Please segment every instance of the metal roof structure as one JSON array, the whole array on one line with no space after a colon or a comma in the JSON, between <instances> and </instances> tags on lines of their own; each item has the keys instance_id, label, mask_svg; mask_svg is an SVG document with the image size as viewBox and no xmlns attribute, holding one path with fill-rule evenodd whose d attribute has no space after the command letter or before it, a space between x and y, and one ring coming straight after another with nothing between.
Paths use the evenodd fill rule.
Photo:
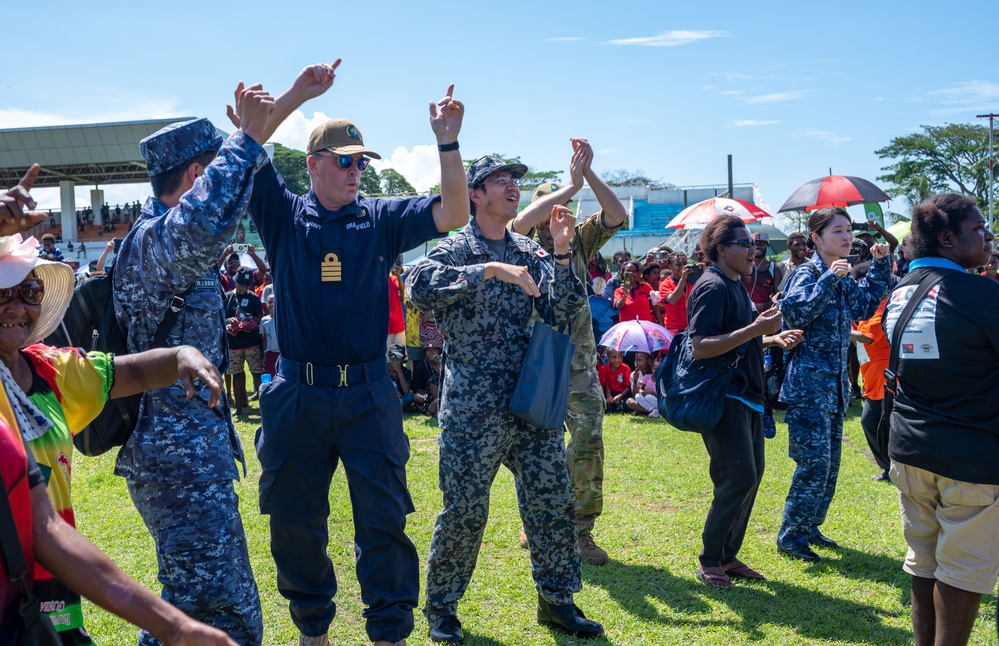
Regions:
<instances>
[{"instance_id":1,"label":"metal roof structure","mask_svg":"<svg viewBox=\"0 0 999 646\"><path fill-rule=\"evenodd\" d=\"M140 140L169 124L192 118L190 117L153 120L57 126L0 130L0 187L14 186L33 163L39 163L42 168L34 187L58 187L60 181L72 181L77 184L102 186L111 184L148 182L149 178L139 147Z\"/></svg>"}]
</instances>

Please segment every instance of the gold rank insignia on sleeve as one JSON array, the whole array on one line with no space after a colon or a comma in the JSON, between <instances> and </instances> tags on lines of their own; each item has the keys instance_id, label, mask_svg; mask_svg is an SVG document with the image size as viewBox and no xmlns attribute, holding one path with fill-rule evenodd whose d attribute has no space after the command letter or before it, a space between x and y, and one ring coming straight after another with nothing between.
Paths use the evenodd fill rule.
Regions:
<instances>
[{"instance_id":1,"label":"gold rank insignia on sleeve","mask_svg":"<svg viewBox=\"0 0 999 646\"><path fill-rule=\"evenodd\" d=\"M331 252L326 254L325 258L321 264L321 282L341 282L342 278L342 264L339 260L337 255Z\"/></svg>"}]
</instances>

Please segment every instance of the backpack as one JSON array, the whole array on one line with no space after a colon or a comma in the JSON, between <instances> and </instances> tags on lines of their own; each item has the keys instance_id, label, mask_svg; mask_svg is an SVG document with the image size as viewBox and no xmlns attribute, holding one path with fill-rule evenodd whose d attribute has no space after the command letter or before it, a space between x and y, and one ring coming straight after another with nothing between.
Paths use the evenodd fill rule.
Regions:
<instances>
[{"instance_id":1,"label":"backpack","mask_svg":"<svg viewBox=\"0 0 999 646\"><path fill-rule=\"evenodd\" d=\"M126 335L119 325L114 311L113 290L114 264L104 275L89 278L77 286L61 326L43 342L58 347L78 346L88 351L97 351L119 355L129 354ZM138 418L139 406L143 393L109 400L97 417L72 438L77 450L88 456L98 456L126 442L134 429ZM166 347L166 338L184 304L184 297L190 292L190 288L175 297L157 331L152 348Z\"/></svg>"},{"instance_id":2,"label":"backpack","mask_svg":"<svg viewBox=\"0 0 999 646\"><path fill-rule=\"evenodd\" d=\"M730 394L732 376L745 353L748 343L735 348L735 360L727 359L725 355L699 360L693 358L692 343L687 329L673 337L666 357L654 372L657 388L657 407L662 418L679 430L702 433L712 430L720 421L724 411L726 397ZM731 394L741 395L745 390L744 383L741 390Z\"/></svg>"}]
</instances>

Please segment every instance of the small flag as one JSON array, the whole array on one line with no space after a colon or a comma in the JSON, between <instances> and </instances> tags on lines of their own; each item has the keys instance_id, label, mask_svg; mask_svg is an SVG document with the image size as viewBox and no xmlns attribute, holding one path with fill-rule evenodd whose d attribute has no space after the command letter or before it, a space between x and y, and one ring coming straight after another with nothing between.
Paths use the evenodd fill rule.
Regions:
<instances>
[{"instance_id":1,"label":"small flag","mask_svg":"<svg viewBox=\"0 0 999 646\"><path fill-rule=\"evenodd\" d=\"M867 221L874 221L880 223L883 228L885 226L884 217L882 209L879 203L864 203L865 215Z\"/></svg>"}]
</instances>

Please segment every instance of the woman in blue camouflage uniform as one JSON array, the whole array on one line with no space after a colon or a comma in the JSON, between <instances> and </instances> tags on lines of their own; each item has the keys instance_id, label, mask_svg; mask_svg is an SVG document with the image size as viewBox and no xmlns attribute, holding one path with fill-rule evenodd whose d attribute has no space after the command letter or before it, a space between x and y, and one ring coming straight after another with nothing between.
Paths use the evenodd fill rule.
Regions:
<instances>
[{"instance_id":1,"label":"woman in blue camouflage uniform","mask_svg":"<svg viewBox=\"0 0 999 646\"><path fill-rule=\"evenodd\" d=\"M787 282L780 306L785 328L804 329L804 342L792 353L779 399L786 404L790 456L797 464L792 480L777 541L778 553L809 562L821 560L809 545L832 548L838 545L819 531L834 494L840 463L843 417L849 403L850 391L847 379L847 355L852 321L866 319L873 315L887 288L890 273L889 248L884 243L870 248L874 259L866 278L856 281L849 274L850 264L847 258L853 239L850 216L843 208L824 208L814 212L809 221L810 239L808 244L816 252Z\"/></svg>"}]
</instances>

